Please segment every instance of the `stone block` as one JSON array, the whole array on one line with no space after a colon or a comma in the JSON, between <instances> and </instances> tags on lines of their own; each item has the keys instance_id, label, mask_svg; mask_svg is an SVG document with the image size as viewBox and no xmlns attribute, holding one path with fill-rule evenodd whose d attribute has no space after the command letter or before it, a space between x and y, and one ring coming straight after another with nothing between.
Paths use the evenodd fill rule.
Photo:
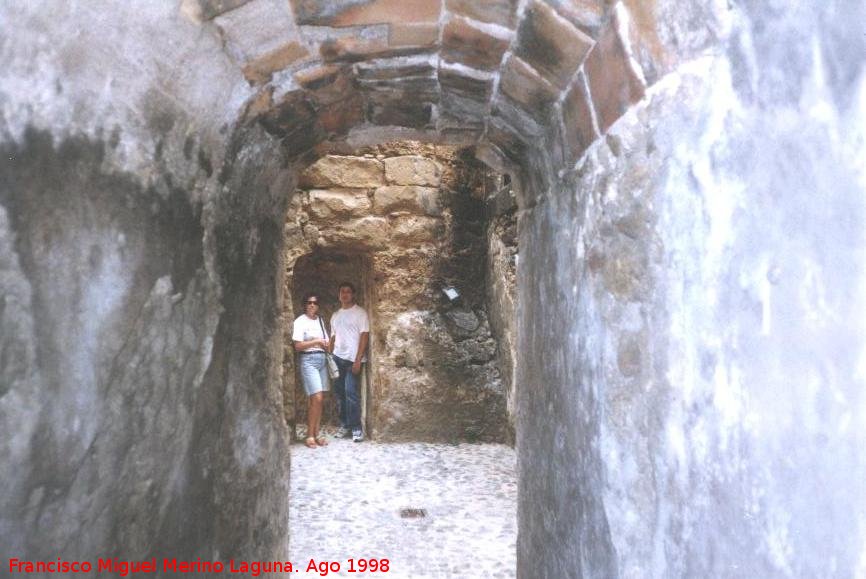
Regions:
<instances>
[{"instance_id":1,"label":"stone block","mask_svg":"<svg viewBox=\"0 0 866 579\"><path fill-rule=\"evenodd\" d=\"M565 140L568 151L568 161L573 164L593 141L597 138L598 134L593 122L591 106L586 90L586 82L585 75L581 72L577 80L567 94L563 102L563 122L565 130Z\"/></svg>"},{"instance_id":2,"label":"stone block","mask_svg":"<svg viewBox=\"0 0 866 579\"><path fill-rule=\"evenodd\" d=\"M391 220L391 233L393 242L402 245L413 245L423 243L431 243L435 241L444 234L444 227L440 219L412 214L398 215Z\"/></svg>"},{"instance_id":3,"label":"stone block","mask_svg":"<svg viewBox=\"0 0 866 579\"><path fill-rule=\"evenodd\" d=\"M574 25L595 39L605 19L607 8L610 3L605 0L546 0L547 3L553 6L558 13Z\"/></svg>"},{"instance_id":4,"label":"stone block","mask_svg":"<svg viewBox=\"0 0 866 579\"><path fill-rule=\"evenodd\" d=\"M483 126L483 121L487 114L487 102L465 97L460 94L444 91L440 97L439 126L464 127L474 127Z\"/></svg>"},{"instance_id":5,"label":"stone block","mask_svg":"<svg viewBox=\"0 0 866 579\"><path fill-rule=\"evenodd\" d=\"M513 165L520 165L525 162L527 147L525 140L498 117L491 117L486 132L486 139L488 143L496 148L498 152L504 157Z\"/></svg>"},{"instance_id":6,"label":"stone block","mask_svg":"<svg viewBox=\"0 0 866 579\"><path fill-rule=\"evenodd\" d=\"M444 27L442 37L441 57L447 62L464 64L469 67L484 70L494 70L499 67L503 54L508 47L511 40L510 36L499 36L492 34L489 29L482 29L472 25L471 21L460 17L452 17Z\"/></svg>"},{"instance_id":7,"label":"stone block","mask_svg":"<svg viewBox=\"0 0 866 579\"><path fill-rule=\"evenodd\" d=\"M488 102L492 93L493 76L489 73L462 68L449 68L444 66L439 69L439 83L441 88L440 105L440 126L477 126L483 124L483 120L487 113Z\"/></svg>"},{"instance_id":8,"label":"stone block","mask_svg":"<svg viewBox=\"0 0 866 579\"><path fill-rule=\"evenodd\" d=\"M243 116L246 119L254 119L273 109L273 87L266 87L261 90L251 99L249 101Z\"/></svg>"},{"instance_id":9,"label":"stone block","mask_svg":"<svg viewBox=\"0 0 866 579\"><path fill-rule=\"evenodd\" d=\"M374 124L388 126L396 126L414 128L422 128L428 126L431 122L434 103L430 101L415 100L402 93L381 93L370 95L367 106L367 119Z\"/></svg>"},{"instance_id":10,"label":"stone block","mask_svg":"<svg viewBox=\"0 0 866 579\"><path fill-rule=\"evenodd\" d=\"M357 84L363 91L367 92L371 100L377 100L387 102L410 95L415 99L430 101L438 101L439 91L439 85L436 76L422 76L420 77L411 77L375 80L358 80Z\"/></svg>"},{"instance_id":11,"label":"stone block","mask_svg":"<svg viewBox=\"0 0 866 579\"><path fill-rule=\"evenodd\" d=\"M468 69L456 68L450 68L443 66L438 70L439 82L443 92L449 91L477 101L486 103L490 98L492 91L493 77L490 73Z\"/></svg>"},{"instance_id":12,"label":"stone block","mask_svg":"<svg viewBox=\"0 0 866 579\"><path fill-rule=\"evenodd\" d=\"M362 37L345 37L326 39L320 46L319 52L323 60L328 63L340 61L347 62L355 62L382 55L389 54L390 48L387 36L375 37L368 38Z\"/></svg>"},{"instance_id":13,"label":"stone block","mask_svg":"<svg viewBox=\"0 0 866 579\"><path fill-rule=\"evenodd\" d=\"M433 22L429 23L397 23L391 24L389 32L389 42L390 46L395 47L416 46L423 47L432 47L438 43L439 35L439 27L438 22Z\"/></svg>"},{"instance_id":14,"label":"stone block","mask_svg":"<svg viewBox=\"0 0 866 579\"><path fill-rule=\"evenodd\" d=\"M311 125L315 124L315 109L308 96L301 91L296 91L286 94L283 100L260 118L262 124L268 132L279 137L290 135L302 130L308 130Z\"/></svg>"},{"instance_id":15,"label":"stone block","mask_svg":"<svg viewBox=\"0 0 866 579\"><path fill-rule=\"evenodd\" d=\"M518 57L511 55L503 68L500 83L500 90L519 105L537 120L543 121L548 115L550 107L557 99L560 93L559 89L551 84L529 65Z\"/></svg>"},{"instance_id":16,"label":"stone block","mask_svg":"<svg viewBox=\"0 0 866 579\"><path fill-rule=\"evenodd\" d=\"M516 105L515 102L504 95L500 94L492 100L491 111L491 118L496 118L500 123L509 126L510 130L523 137L523 141L537 143L546 133L545 125L535 120L535 118L522 108Z\"/></svg>"},{"instance_id":17,"label":"stone block","mask_svg":"<svg viewBox=\"0 0 866 579\"><path fill-rule=\"evenodd\" d=\"M446 0L445 5L446 9L455 14L480 21L514 29L516 22L517 0L488 0L480 2L476 0Z\"/></svg>"},{"instance_id":18,"label":"stone block","mask_svg":"<svg viewBox=\"0 0 866 579\"><path fill-rule=\"evenodd\" d=\"M440 216L442 211L439 201L439 192L437 188L414 186L387 186L376 189L374 194L373 203L375 214L386 215L394 212L403 211L421 215L434 216Z\"/></svg>"},{"instance_id":19,"label":"stone block","mask_svg":"<svg viewBox=\"0 0 866 579\"><path fill-rule=\"evenodd\" d=\"M430 77L436 72L436 58L430 55L415 55L415 56L388 58L359 63L355 65L356 76L361 81L389 80L394 79L416 77Z\"/></svg>"},{"instance_id":20,"label":"stone block","mask_svg":"<svg viewBox=\"0 0 866 579\"><path fill-rule=\"evenodd\" d=\"M384 170L381 162L375 159L358 157L329 155L321 158L301 174L300 181L300 187L319 188L339 187L354 188L370 188L384 185Z\"/></svg>"},{"instance_id":21,"label":"stone block","mask_svg":"<svg viewBox=\"0 0 866 579\"><path fill-rule=\"evenodd\" d=\"M308 50L298 42L292 41L274 50L247 62L243 67L243 74L248 81L255 84L262 84L269 81L273 73L282 70L309 55Z\"/></svg>"},{"instance_id":22,"label":"stone block","mask_svg":"<svg viewBox=\"0 0 866 579\"><path fill-rule=\"evenodd\" d=\"M343 222L338 226L321 230L316 244L322 247L351 250L381 250L389 247L391 239L391 226L387 218L375 216L366 216L361 218Z\"/></svg>"},{"instance_id":23,"label":"stone block","mask_svg":"<svg viewBox=\"0 0 866 579\"><path fill-rule=\"evenodd\" d=\"M593 39L560 16L549 6L539 0L535 0L528 7L518 30L518 36L515 54L528 63L558 88L565 89L576 71L583 62L594 43Z\"/></svg>"},{"instance_id":24,"label":"stone block","mask_svg":"<svg viewBox=\"0 0 866 579\"><path fill-rule=\"evenodd\" d=\"M332 0L325 2L318 0L291 0L298 24L337 27L346 27L387 23L402 23L438 22L441 5L441 0Z\"/></svg>"},{"instance_id":25,"label":"stone block","mask_svg":"<svg viewBox=\"0 0 866 579\"><path fill-rule=\"evenodd\" d=\"M364 99L359 95L355 94L349 98L329 104L320 109L318 113L318 119L322 129L330 134L337 135L343 135L347 133L354 127L362 123L365 117L365 104Z\"/></svg>"},{"instance_id":26,"label":"stone block","mask_svg":"<svg viewBox=\"0 0 866 579\"><path fill-rule=\"evenodd\" d=\"M642 80L633 68L617 29L617 21L615 17L602 31L596 45L587 59L585 69L600 131L604 133L629 107L643 98L645 90Z\"/></svg>"},{"instance_id":27,"label":"stone block","mask_svg":"<svg viewBox=\"0 0 866 579\"><path fill-rule=\"evenodd\" d=\"M355 189L341 190L314 190L309 191L309 205L306 210L312 218L320 220L330 220L335 218L344 219L348 217L359 217L370 213L372 204L366 192Z\"/></svg>"},{"instance_id":28,"label":"stone block","mask_svg":"<svg viewBox=\"0 0 866 579\"><path fill-rule=\"evenodd\" d=\"M419 156L408 155L384 159L385 178L389 184L402 185L416 185L437 187L440 182L441 168L434 160Z\"/></svg>"},{"instance_id":29,"label":"stone block","mask_svg":"<svg viewBox=\"0 0 866 579\"><path fill-rule=\"evenodd\" d=\"M354 84L354 78L350 65L329 64L310 68L295 73L294 77L296 82L306 89L319 105L327 105L348 99L357 93Z\"/></svg>"},{"instance_id":30,"label":"stone block","mask_svg":"<svg viewBox=\"0 0 866 579\"><path fill-rule=\"evenodd\" d=\"M299 43L296 27L286 4L279 0L253 0L236 9L222 14L213 20L223 38L228 53L243 66L259 59L265 59L264 67L268 58L278 61L288 54L300 54L298 48L290 48Z\"/></svg>"}]
</instances>

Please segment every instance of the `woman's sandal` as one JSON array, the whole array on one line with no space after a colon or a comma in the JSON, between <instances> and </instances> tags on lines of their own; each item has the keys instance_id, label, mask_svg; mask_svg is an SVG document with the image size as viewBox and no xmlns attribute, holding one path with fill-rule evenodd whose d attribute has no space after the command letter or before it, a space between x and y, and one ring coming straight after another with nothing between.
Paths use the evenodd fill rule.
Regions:
<instances>
[{"instance_id":1,"label":"woman's sandal","mask_svg":"<svg viewBox=\"0 0 866 579\"><path fill-rule=\"evenodd\" d=\"M328 442L325 436L320 436L315 439L316 443L320 446L327 446Z\"/></svg>"},{"instance_id":2,"label":"woman's sandal","mask_svg":"<svg viewBox=\"0 0 866 579\"><path fill-rule=\"evenodd\" d=\"M309 448L317 448L317 442L315 438L311 437L307 437L305 441L305 445Z\"/></svg>"}]
</instances>

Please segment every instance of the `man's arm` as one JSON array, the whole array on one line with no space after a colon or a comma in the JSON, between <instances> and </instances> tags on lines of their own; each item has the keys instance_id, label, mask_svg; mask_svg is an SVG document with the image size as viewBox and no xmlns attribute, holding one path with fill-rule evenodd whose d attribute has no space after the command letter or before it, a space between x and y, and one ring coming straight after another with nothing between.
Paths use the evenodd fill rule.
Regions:
<instances>
[{"instance_id":1,"label":"man's arm","mask_svg":"<svg viewBox=\"0 0 866 579\"><path fill-rule=\"evenodd\" d=\"M330 321L330 325L331 331L328 352L333 354L335 344L336 334L335 324L334 323L337 316L336 311L332 316Z\"/></svg>"},{"instance_id":2,"label":"man's arm","mask_svg":"<svg viewBox=\"0 0 866 579\"><path fill-rule=\"evenodd\" d=\"M361 361L364 356L367 347L369 336L369 332L363 332L360 334L359 345L358 350L356 354L352 369L353 374L359 374L361 369Z\"/></svg>"}]
</instances>

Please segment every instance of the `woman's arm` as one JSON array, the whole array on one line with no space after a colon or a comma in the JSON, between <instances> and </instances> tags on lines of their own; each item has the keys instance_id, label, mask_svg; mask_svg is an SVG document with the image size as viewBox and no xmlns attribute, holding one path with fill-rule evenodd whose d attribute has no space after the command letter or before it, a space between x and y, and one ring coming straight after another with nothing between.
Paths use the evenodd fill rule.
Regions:
<instances>
[{"instance_id":1,"label":"woman's arm","mask_svg":"<svg viewBox=\"0 0 866 579\"><path fill-rule=\"evenodd\" d=\"M304 351L313 348L319 348L327 350L329 346L328 340L320 339L311 339L313 340L301 341L294 341L294 347L296 351Z\"/></svg>"}]
</instances>

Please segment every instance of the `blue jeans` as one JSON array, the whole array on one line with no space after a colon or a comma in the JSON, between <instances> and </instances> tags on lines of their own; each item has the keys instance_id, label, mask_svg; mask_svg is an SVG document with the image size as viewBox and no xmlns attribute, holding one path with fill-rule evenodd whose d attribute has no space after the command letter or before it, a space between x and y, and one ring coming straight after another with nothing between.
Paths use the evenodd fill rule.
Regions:
<instances>
[{"instance_id":1,"label":"blue jeans","mask_svg":"<svg viewBox=\"0 0 866 579\"><path fill-rule=\"evenodd\" d=\"M339 369L339 376L334 382L334 391L339 402L339 415L341 426L351 430L362 430L361 421L360 394L360 374L356 375L352 373L353 361L334 356Z\"/></svg>"}]
</instances>

